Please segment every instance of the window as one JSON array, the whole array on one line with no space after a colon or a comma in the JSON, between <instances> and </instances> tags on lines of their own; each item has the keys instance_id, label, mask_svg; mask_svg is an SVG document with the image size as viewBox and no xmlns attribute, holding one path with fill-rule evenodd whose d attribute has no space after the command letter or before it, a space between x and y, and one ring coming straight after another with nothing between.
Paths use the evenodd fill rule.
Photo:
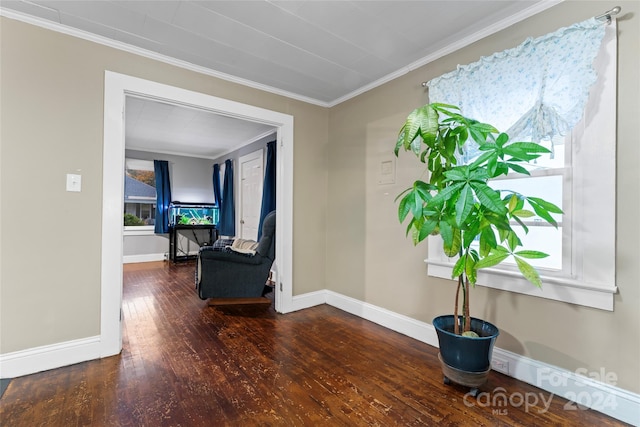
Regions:
<instances>
[{"instance_id":1,"label":"window","mask_svg":"<svg viewBox=\"0 0 640 427\"><path fill-rule=\"evenodd\" d=\"M156 208L156 195L154 166L153 161L132 159L125 159L124 223L125 231L129 231L133 230L142 231L153 230Z\"/></svg>"},{"instance_id":2,"label":"window","mask_svg":"<svg viewBox=\"0 0 640 427\"><path fill-rule=\"evenodd\" d=\"M527 249L541 250L551 255L535 264L543 280L543 289L537 289L521 278L515 265L505 262L494 268L481 271L478 275L478 285L490 287L613 311L613 295L617 289L615 284L615 151L616 95L616 27L614 22L605 28L604 39L593 64L598 79L590 88L590 95L582 112L582 119L563 136L555 134L551 137L539 137L540 143L553 150L553 154L540 159L530 167L531 176L517 179L507 176L491 184L497 189L509 189L546 199L562 207L565 214L559 220L559 229L534 221L528 224L530 232L526 235L520 234ZM442 251L438 236L429 236L428 273L437 277L450 278L454 260L447 258ZM431 102L446 102L459 105L455 100L432 99ZM496 120L486 116L478 119L496 125ZM511 91L510 97L518 99L518 95ZM512 127L513 121L500 128ZM469 160L475 156L470 152Z\"/></svg>"}]
</instances>

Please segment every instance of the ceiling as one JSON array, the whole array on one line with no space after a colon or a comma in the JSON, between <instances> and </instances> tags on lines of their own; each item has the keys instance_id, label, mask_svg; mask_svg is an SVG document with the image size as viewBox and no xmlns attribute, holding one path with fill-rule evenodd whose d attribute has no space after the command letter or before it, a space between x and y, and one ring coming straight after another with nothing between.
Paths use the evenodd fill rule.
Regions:
<instances>
[{"instance_id":1,"label":"ceiling","mask_svg":"<svg viewBox=\"0 0 640 427\"><path fill-rule=\"evenodd\" d=\"M323 106L335 105L549 7L561 0L487 0L303 1L287 0L223 1L150 0L144 1L46 0L0 0L2 15L50 28L242 84ZM132 99L127 101L127 148L211 158L226 153L241 140L245 143L265 135L265 126L149 100Z\"/></svg>"},{"instance_id":2,"label":"ceiling","mask_svg":"<svg viewBox=\"0 0 640 427\"><path fill-rule=\"evenodd\" d=\"M127 96L125 106L125 144L127 149L157 152L161 153L214 159L250 143L275 133L276 129L269 125L262 124L225 116L204 110L129 96Z\"/></svg>"}]
</instances>

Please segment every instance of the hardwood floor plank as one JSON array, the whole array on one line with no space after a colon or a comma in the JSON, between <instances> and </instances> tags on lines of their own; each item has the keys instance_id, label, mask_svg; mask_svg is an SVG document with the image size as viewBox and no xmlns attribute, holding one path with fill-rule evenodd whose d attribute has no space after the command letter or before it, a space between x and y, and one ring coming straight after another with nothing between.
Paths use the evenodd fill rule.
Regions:
<instances>
[{"instance_id":1,"label":"hardwood floor plank","mask_svg":"<svg viewBox=\"0 0 640 427\"><path fill-rule=\"evenodd\" d=\"M0 401L0 425L5 426L299 426L520 426L543 425L574 426L620 426L624 424L591 410L567 411L564 407L567 401L493 371L481 389L490 397L502 390L506 396L533 394L552 400L548 409L542 401L528 408L516 405L496 407L465 398L468 388L443 383L436 349L422 343L326 305L284 315L275 314L272 304L210 306L196 296L193 283L194 262L175 264L160 262L125 266L123 301L123 352L119 355L14 379Z\"/></svg>"}]
</instances>

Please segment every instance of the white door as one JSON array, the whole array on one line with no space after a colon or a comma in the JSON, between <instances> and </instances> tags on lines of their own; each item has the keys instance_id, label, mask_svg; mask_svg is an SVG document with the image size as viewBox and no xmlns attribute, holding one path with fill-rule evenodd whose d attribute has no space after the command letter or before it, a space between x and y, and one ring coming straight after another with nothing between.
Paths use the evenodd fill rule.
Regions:
<instances>
[{"instance_id":1,"label":"white door","mask_svg":"<svg viewBox=\"0 0 640 427\"><path fill-rule=\"evenodd\" d=\"M240 158L239 162L240 168L240 190L239 213L239 226L237 235L241 238L245 239L258 240L258 235L259 219L262 201L263 181L263 150L259 150Z\"/></svg>"}]
</instances>

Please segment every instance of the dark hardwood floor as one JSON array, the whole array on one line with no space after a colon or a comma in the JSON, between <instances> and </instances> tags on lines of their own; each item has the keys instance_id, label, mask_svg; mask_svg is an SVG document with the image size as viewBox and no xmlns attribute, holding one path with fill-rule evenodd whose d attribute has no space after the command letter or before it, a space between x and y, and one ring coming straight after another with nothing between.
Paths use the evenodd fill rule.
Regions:
<instances>
[{"instance_id":1,"label":"dark hardwood floor","mask_svg":"<svg viewBox=\"0 0 640 427\"><path fill-rule=\"evenodd\" d=\"M2 426L313 426L473 426L545 425L568 426L613 426L625 425L591 410L566 410L567 401L493 371L477 400L465 395L469 389L453 385L444 385L437 357L437 349L326 305L284 315L276 314L272 306L208 306L196 296L193 287L194 263L173 265L163 262L124 266L124 347L120 355L14 379L0 401L0 422ZM502 405L498 395L511 397L512 404ZM537 404L527 407L522 399L533 402L535 396Z\"/></svg>"}]
</instances>

